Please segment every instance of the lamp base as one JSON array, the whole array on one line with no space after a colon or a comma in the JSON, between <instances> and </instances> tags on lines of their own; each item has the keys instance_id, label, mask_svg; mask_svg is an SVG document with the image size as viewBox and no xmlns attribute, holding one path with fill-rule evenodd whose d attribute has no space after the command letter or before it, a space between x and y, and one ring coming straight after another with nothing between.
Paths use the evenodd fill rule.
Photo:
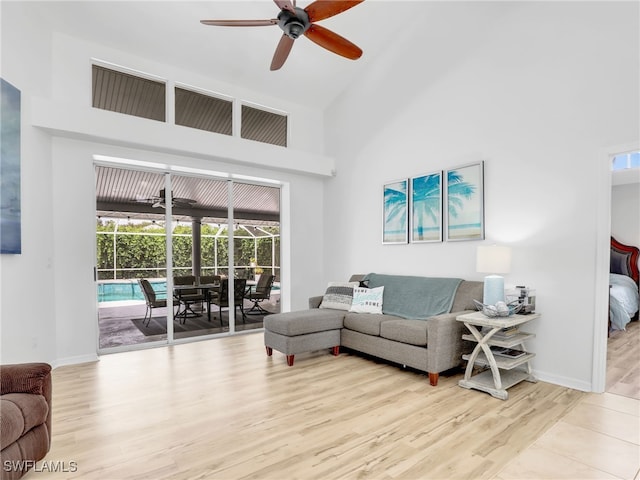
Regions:
<instances>
[{"instance_id":1,"label":"lamp base","mask_svg":"<svg viewBox=\"0 0 640 480\"><path fill-rule=\"evenodd\" d=\"M504 277L497 275L489 275L484 278L483 303L486 305L494 305L500 301L505 302L504 285Z\"/></svg>"}]
</instances>

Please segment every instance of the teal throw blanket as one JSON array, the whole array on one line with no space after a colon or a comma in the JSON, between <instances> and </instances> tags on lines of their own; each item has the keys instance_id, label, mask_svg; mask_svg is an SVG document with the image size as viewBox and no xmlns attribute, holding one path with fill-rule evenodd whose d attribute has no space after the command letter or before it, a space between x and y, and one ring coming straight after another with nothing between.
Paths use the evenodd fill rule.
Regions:
<instances>
[{"instance_id":1,"label":"teal throw blanket","mask_svg":"<svg viewBox=\"0 0 640 480\"><path fill-rule=\"evenodd\" d=\"M432 316L450 312L457 289L462 280L458 278L441 278L395 275L390 275L371 273L364 278L368 280L368 288L384 286L382 312L386 314L398 316L403 318L424 320Z\"/></svg>"}]
</instances>

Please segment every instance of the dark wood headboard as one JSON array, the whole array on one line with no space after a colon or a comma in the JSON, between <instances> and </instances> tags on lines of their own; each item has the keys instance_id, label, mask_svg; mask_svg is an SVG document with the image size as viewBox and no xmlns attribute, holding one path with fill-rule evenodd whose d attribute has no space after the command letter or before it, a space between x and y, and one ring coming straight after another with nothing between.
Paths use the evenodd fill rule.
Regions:
<instances>
[{"instance_id":1,"label":"dark wood headboard","mask_svg":"<svg viewBox=\"0 0 640 480\"><path fill-rule=\"evenodd\" d=\"M619 242L611 236L611 251L610 272L621 274L631 277L640 288L640 276L638 262L640 255L640 250L638 247L625 245Z\"/></svg>"}]
</instances>

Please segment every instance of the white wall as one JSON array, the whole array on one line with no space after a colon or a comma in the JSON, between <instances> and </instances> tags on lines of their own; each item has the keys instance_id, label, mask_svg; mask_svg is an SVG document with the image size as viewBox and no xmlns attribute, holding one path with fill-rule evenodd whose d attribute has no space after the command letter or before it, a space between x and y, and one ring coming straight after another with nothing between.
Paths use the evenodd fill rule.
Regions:
<instances>
[{"instance_id":1,"label":"white wall","mask_svg":"<svg viewBox=\"0 0 640 480\"><path fill-rule=\"evenodd\" d=\"M92 155L98 154L269 178L287 185L291 203L282 210L290 212L283 228L289 230L288 255L283 256L283 279L290 287L288 304L293 308L306 308L307 297L316 293L312 286L321 282L322 260L322 238L309 230L309 219L313 219L314 227L322 231L323 176L333 169L333 159L323 155L322 115L294 104L277 102L256 92L248 92L160 64L153 64L128 52L120 52L47 31L46 24L29 14L29 2L2 2L2 77L22 91L22 193L23 255L1 256L0 325L1 340L0 363L47 361L55 365L95 360L97 348L97 307L93 277L95 234L95 181ZM139 69L169 79L232 95L291 113L291 148L285 149L240 140L91 109L91 57Z\"/></svg>"},{"instance_id":2,"label":"white wall","mask_svg":"<svg viewBox=\"0 0 640 480\"><path fill-rule=\"evenodd\" d=\"M638 246L640 246L640 183L634 183L630 184L618 185L612 187L612 198L611 233L614 238L624 244Z\"/></svg>"},{"instance_id":3,"label":"white wall","mask_svg":"<svg viewBox=\"0 0 640 480\"><path fill-rule=\"evenodd\" d=\"M533 366L541 379L586 390L591 390L594 335L594 295L607 295L596 290L597 202L601 184L611 180L602 176L603 151L611 146L639 142L638 3L554 2L440 3L412 3L413 21L425 23L422 34L398 38L399 47L388 53L383 69L378 62L366 75L367 81L350 88L328 111L326 120L328 152L336 156L337 177L326 181L325 224L340 235L327 235L325 245L327 264L324 281L347 278L352 272L377 272L458 277L481 280L483 275L475 272L475 252L478 245L496 243L513 246L513 265L505 282L536 287L541 318L530 326L538 335L529 348L537 354ZM481 160L485 161L486 240L433 244L381 245L382 183ZM352 135L344 135L351 125L359 127ZM599 319L604 332L606 318Z\"/></svg>"},{"instance_id":4,"label":"white wall","mask_svg":"<svg viewBox=\"0 0 640 480\"><path fill-rule=\"evenodd\" d=\"M22 255L0 255L0 362L5 363L32 361L49 361L55 357L55 320L51 312L55 303L53 288L53 245L50 234L53 229L51 209L52 192L51 175L52 170L50 137L42 133L29 128L32 95L46 95L51 90L47 74L41 75L41 71L48 72L50 68L48 53L49 38L45 31L30 28L28 21L18 10L14 15L9 15L10 6L4 2L0 5L2 40L1 77L21 90L22 121L21 126L21 173ZM19 30L23 24L26 28L22 34Z\"/></svg>"}]
</instances>

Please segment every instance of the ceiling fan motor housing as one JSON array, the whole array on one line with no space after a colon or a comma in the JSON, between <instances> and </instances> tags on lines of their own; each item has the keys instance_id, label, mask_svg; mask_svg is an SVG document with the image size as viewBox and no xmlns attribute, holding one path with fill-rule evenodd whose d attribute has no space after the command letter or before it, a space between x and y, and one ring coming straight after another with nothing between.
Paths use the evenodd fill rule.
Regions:
<instances>
[{"instance_id":1,"label":"ceiling fan motor housing","mask_svg":"<svg viewBox=\"0 0 640 480\"><path fill-rule=\"evenodd\" d=\"M311 24L308 14L302 9L298 7L295 7L295 14L287 10L282 9L278 16L278 25L286 35L293 39L297 39L300 35L304 34Z\"/></svg>"}]
</instances>

